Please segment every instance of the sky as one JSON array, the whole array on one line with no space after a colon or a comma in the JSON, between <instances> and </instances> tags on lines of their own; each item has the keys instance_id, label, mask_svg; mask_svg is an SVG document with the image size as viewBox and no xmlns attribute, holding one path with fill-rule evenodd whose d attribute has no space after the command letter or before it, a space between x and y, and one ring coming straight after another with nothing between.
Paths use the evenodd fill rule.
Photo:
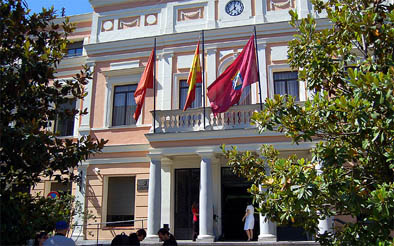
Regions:
<instances>
[{"instance_id":1,"label":"sky","mask_svg":"<svg viewBox=\"0 0 394 246\"><path fill-rule=\"evenodd\" d=\"M54 5L54 9L57 10L57 15L61 16L61 10L63 6L65 9L65 13L67 16L80 14L89 13L93 11L91 6L89 2L89 0L24 0L27 2L29 9L36 13L41 11L42 7L49 8Z\"/></svg>"}]
</instances>

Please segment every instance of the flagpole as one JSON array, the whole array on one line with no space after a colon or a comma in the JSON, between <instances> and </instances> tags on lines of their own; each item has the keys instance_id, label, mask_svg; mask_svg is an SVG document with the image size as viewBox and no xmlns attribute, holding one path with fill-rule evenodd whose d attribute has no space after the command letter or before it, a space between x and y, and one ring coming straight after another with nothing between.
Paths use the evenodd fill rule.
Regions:
<instances>
[{"instance_id":1,"label":"flagpole","mask_svg":"<svg viewBox=\"0 0 394 246\"><path fill-rule=\"evenodd\" d=\"M206 124L205 119L206 115L205 100L206 100L205 95L205 59L204 42L204 30L202 30L202 83L203 101L203 123L204 129L206 128Z\"/></svg>"},{"instance_id":2,"label":"flagpole","mask_svg":"<svg viewBox=\"0 0 394 246\"><path fill-rule=\"evenodd\" d=\"M257 45L257 41L256 26L254 26L254 34L255 44L255 48L257 64L258 80L259 92L260 106L260 110L264 109L263 108L262 99L262 95L260 79L259 65L259 61Z\"/></svg>"},{"instance_id":3,"label":"flagpole","mask_svg":"<svg viewBox=\"0 0 394 246\"><path fill-rule=\"evenodd\" d=\"M154 103L153 120L153 131L155 134L156 130L156 36L154 39L154 49L153 66L153 80L154 98Z\"/></svg>"}]
</instances>

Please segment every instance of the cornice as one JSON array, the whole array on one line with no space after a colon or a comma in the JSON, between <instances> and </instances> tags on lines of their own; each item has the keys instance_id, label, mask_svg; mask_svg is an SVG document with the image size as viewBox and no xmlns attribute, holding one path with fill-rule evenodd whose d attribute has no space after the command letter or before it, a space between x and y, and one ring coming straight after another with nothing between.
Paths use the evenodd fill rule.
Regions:
<instances>
[{"instance_id":1,"label":"cornice","mask_svg":"<svg viewBox=\"0 0 394 246\"><path fill-rule=\"evenodd\" d=\"M99 7L103 7L106 6L119 4L126 3L138 2L138 0L110 0L112 1L104 0L89 0L89 1L93 8Z\"/></svg>"},{"instance_id":2,"label":"cornice","mask_svg":"<svg viewBox=\"0 0 394 246\"><path fill-rule=\"evenodd\" d=\"M145 135L150 143L158 142L179 141L184 140L199 140L218 139L235 138L256 137L279 136L284 136L284 134L276 132L270 131L265 132L261 134L258 132L257 128L251 128L247 129L232 129L216 130L196 131L192 132L162 133L149 133L145 134Z\"/></svg>"},{"instance_id":3,"label":"cornice","mask_svg":"<svg viewBox=\"0 0 394 246\"><path fill-rule=\"evenodd\" d=\"M69 19L71 23L77 23L91 21L92 19L92 13L85 13L87 14L83 14L67 16ZM54 21L55 24L60 24L65 21L65 17L60 17L62 18L56 18Z\"/></svg>"},{"instance_id":4,"label":"cornice","mask_svg":"<svg viewBox=\"0 0 394 246\"><path fill-rule=\"evenodd\" d=\"M116 40L108 42L88 44L84 46L89 57L89 61L104 61L143 56L149 56L150 50L139 52L133 52L133 50L141 50L153 48L153 36L148 37L123 40ZM221 42L225 39L238 39L252 34L253 25L221 28L209 29L205 29L205 33L206 49L215 49L236 46L241 46L245 44L245 40ZM157 35L157 54L173 52L185 52L194 51L195 47L194 45L181 46L182 44L189 43L193 40L197 41L201 31L192 31L179 33ZM293 39L292 35L285 35L297 31L286 22L267 23L255 25L258 37L259 35L258 43L263 44L273 42L286 42ZM331 25L329 21L319 20L319 28L325 28ZM131 51L126 53L106 55L105 53L114 52L120 52L127 50ZM161 49L160 47L165 45L166 47L179 46L175 48L167 48ZM273 38L272 35L278 35Z\"/></svg>"},{"instance_id":5,"label":"cornice","mask_svg":"<svg viewBox=\"0 0 394 246\"><path fill-rule=\"evenodd\" d=\"M150 150L150 154L154 154L163 156L170 158L176 156L195 155L199 153L219 154L223 154L221 147L217 145L210 146L201 146L179 147L156 148ZM304 143L294 144L290 141L288 142L273 142L263 143L266 144L273 145L276 149L282 152L291 151L308 151L315 146L318 142L310 142ZM230 149L233 146L237 146L237 150L241 152L248 151L256 151L258 152L261 147L262 143L254 143L250 144L232 144L226 145L226 149Z\"/></svg>"}]
</instances>

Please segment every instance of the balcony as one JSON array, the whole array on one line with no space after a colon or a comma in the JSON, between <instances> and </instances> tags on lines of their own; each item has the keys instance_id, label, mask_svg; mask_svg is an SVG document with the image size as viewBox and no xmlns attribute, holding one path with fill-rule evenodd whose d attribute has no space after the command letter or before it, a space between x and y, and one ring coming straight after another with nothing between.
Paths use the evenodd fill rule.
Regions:
<instances>
[{"instance_id":1,"label":"balcony","mask_svg":"<svg viewBox=\"0 0 394 246\"><path fill-rule=\"evenodd\" d=\"M156 129L155 133L172 133L183 132L204 131L204 115L203 108L197 108L193 109L188 109L187 111L179 110L156 110L156 121L155 125ZM210 107L205 108L205 130L242 129L251 128L255 128L255 126L251 124L251 118L254 112L260 111L260 104L254 104L252 105L240 105L231 107L227 112L221 113L216 116L213 114Z\"/></svg>"}]
</instances>

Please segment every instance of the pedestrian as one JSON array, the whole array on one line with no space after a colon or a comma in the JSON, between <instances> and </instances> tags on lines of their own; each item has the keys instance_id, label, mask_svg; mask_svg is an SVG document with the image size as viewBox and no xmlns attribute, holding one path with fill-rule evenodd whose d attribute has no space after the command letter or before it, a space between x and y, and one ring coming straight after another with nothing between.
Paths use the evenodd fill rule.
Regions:
<instances>
[{"instance_id":1,"label":"pedestrian","mask_svg":"<svg viewBox=\"0 0 394 246\"><path fill-rule=\"evenodd\" d=\"M196 241L197 237L199 233L199 210L197 202L193 202L192 206L193 222L193 231L192 240L195 241Z\"/></svg>"},{"instance_id":2,"label":"pedestrian","mask_svg":"<svg viewBox=\"0 0 394 246\"><path fill-rule=\"evenodd\" d=\"M56 232L54 236L46 240L43 244L43 246L75 246L75 242L70 238L66 237L67 234L69 230L69 226L67 222L65 221L58 221L55 226L55 230Z\"/></svg>"},{"instance_id":3,"label":"pedestrian","mask_svg":"<svg viewBox=\"0 0 394 246\"><path fill-rule=\"evenodd\" d=\"M35 246L43 246L43 244L48 238L48 233L46 232L39 232L41 233L37 233L35 238L34 245Z\"/></svg>"},{"instance_id":4,"label":"pedestrian","mask_svg":"<svg viewBox=\"0 0 394 246\"><path fill-rule=\"evenodd\" d=\"M140 245L140 241L143 241L145 239L146 235L146 231L143 229L139 229L136 233L132 233L129 235L130 241L130 245L133 246L138 246Z\"/></svg>"},{"instance_id":5,"label":"pedestrian","mask_svg":"<svg viewBox=\"0 0 394 246\"><path fill-rule=\"evenodd\" d=\"M177 243L175 237L170 233L169 233L168 229L164 228L162 228L158 231L158 235L161 241L163 241L163 246L177 246Z\"/></svg>"},{"instance_id":6,"label":"pedestrian","mask_svg":"<svg viewBox=\"0 0 394 246\"><path fill-rule=\"evenodd\" d=\"M247 241L251 241L253 238L254 220L254 208L251 203L248 203L244 217L241 220L245 222L244 227L244 229L246 233L248 238Z\"/></svg>"}]
</instances>

